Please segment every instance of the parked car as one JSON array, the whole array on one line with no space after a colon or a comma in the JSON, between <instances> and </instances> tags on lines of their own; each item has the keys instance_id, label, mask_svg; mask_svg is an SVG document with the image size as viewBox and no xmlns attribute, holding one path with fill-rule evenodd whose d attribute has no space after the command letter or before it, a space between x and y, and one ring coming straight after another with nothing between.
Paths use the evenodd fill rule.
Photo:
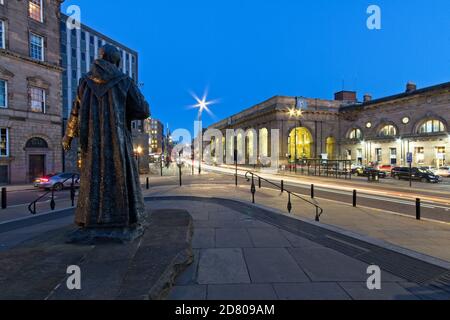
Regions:
<instances>
[{"instance_id":1,"label":"parked car","mask_svg":"<svg viewBox=\"0 0 450 320\"><path fill-rule=\"evenodd\" d=\"M393 165L380 165L379 167L378 165L378 170L385 173L385 174L389 174L390 175L394 167Z\"/></svg>"},{"instance_id":2,"label":"parked car","mask_svg":"<svg viewBox=\"0 0 450 320\"><path fill-rule=\"evenodd\" d=\"M450 177L450 167L446 166L444 167L442 167L436 170L435 174L437 174L439 176L447 178Z\"/></svg>"},{"instance_id":3,"label":"parked car","mask_svg":"<svg viewBox=\"0 0 450 320\"><path fill-rule=\"evenodd\" d=\"M436 175L431 171L426 169L419 168L413 167L415 168L411 168L411 176L412 180L420 181L422 182L437 183L440 181L440 177ZM410 168L406 167L397 167L393 169L392 173L392 177L397 179L400 180L409 180L410 178Z\"/></svg>"},{"instance_id":4,"label":"parked car","mask_svg":"<svg viewBox=\"0 0 450 320\"><path fill-rule=\"evenodd\" d=\"M352 174L356 174L358 169L364 168L364 166L360 164L353 163L351 166L351 172Z\"/></svg>"},{"instance_id":5,"label":"parked car","mask_svg":"<svg viewBox=\"0 0 450 320\"><path fill-rule=\"evenodd\" d=\"M357 176L366 177L374 175L374 174L379 176L381 178L385 178L387 177L386 172L381 171L376 169L372 167L364 167L356 169L356 172Z\"/></svg>"},{"instance_id":6,"label":"parked car","mask_svg":"<svg viewBox=\"0 0 450 320\"><path fill-rule=\"evenodd\" d=\"M36 179L34 185L36 188L43 189L51 189L54 187L56 191L60 191L66 188L70 188L72 183L72 176L76 175L75 180L75 187L79 188L79 176L73 173L61 173L57 174L52 174Z\"/></svg>"}]
</instances>

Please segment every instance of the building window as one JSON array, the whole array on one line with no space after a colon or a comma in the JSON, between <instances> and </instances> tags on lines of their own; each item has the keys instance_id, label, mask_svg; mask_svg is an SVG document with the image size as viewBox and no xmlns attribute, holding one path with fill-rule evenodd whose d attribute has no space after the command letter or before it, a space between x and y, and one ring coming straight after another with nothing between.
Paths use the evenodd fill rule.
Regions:
<instances>
[{"instance_id":1,"label":"building window","mask_svg":"<svg viewBox=\"0 0 450 320\"><path fill-rule=\"evenodd\" d=\"M445 165L446 161L446 148L443 146L439 147L436 147L436 157L437 167L439 168L444 165Z\"/></svg>"},{"instance_id":2,"label":"building window","mask_svg":"<svg viewBox=\"0 0 450 320\"><path fill-rule=\"evenodd\" d=\"M397 148L390 148L390 155L391 165L396 165L397 163Z\"/></svg>"},{"instance_id":3,"label":"building window","mask_svg":"<svg viewBox=\"0 0 450 320\"><path fill-rule=\"evenodd\" d=\"M8 157L9 155L9 133L7 128L0 128L0 157Z\"/></svg>"},{"instance_id":4,"label":"building window","mask_svg":"<svg viewBox=\"0 0 450 320\"><path fill-rule=\"evenodd\" d=\"M29 17L37 21L42 22L43 22L43 15L42 0L29 0Z\"/></svg>"},{"instance_id":5,"label":"building window","mask_svg":"<svg viewBox=\"0 0 450 320\"><path fill-rule=\"evenodd\" d=\"M44 38L35 34L31 33L30 36L30 57L37 60L42 61L44 61Z\"/></svg>"},{"instance_id":6,"label":"building window","mask_svg":"<svg viewBox=\"0 0 450 320\"><path fill-rule=\"evenodd\" d=\"M43 89L34 87L30 87L30 103L31 111L33 112L40 113L44 113L46 112L45 107L45 101L46 99L45 94L45 90Z\"/></svg>"},{"instance_id":7,"label":"building window","mask_svg":"<svg viewBox=\"0 0 450 320\"><path fill-rule=\"evenodd\" d=\"M397 129L392 125L385 125L380 131L379 135L382 137L393 137L397 135Z\"/></svg>"},{"instance_id":8,"label":"building window","mask_svg":"<svg viewBox=\"0 0 450 320\"><path fill-rule=\"evenodd\" d=\"M362 139L362 131L360 129L356 128L355 128L351 130L349 135L349 139L355 140L359 140Z\"/></svg>"},{"instance_id":9,"label":"building window","mask_svg":"<svg viewBox=\"0 0 450 320\"><path fill-rule=\"evenodd\" d=\"M0 20L0 49L5 49L6 47L6 39L5 33L6 35L5 28L5 22L2 20Z\"/></svg>"},{"instance_id":10,"label":"building window","mask_svg":"<svg viewBox=\"0 0 450 320\"><path fill-rule=\"evenodd\" d=\"M416 147L415 150L415 156L417 164L424 164L425 162L425 158L424 147Z\"/></svg>"},{"instance_id":11,"label":"building window","mask_svg":"<svg viewBox=\"0 0 450 320\"><path fill-rule=\"evenodd\" d=\"M361 148L357 149L357 163L360 165L362 165L363 161L363 149L359 149ZM351 155L351 150L350 152L350 157Z\"/></svg>"},{"instance_id":12,"label":"building window","mask_svg":"<svg viewBox=\"0 0 450 320\"><path fill-rule=\"evenodd\" d=\"M376 150L375 148L376 157L376 161L377 163L381 163L382 161L382 150L381 148L377 148Z\"/></svg>"},{"instance_id":13,"label":"building window","mask_svg":"<svg viewBox=\"0 0 450 320\"><path fill-rule=\"evenodd\" d=\"M7 83L5 80L1 80L0 78L0 108L7 108L8 106L8 101Z\"/></svg>"},{"instance_id":14,"label":"building window","mask_svg":"<svg viewBox=\"0 0 450 320\"><path fill-rule=\"evenodd\" d=\"M428 120L419 127L419 132L417 133L422 134L435 133L444 132L445 130L445 126L442 121L436 120Z\"/></svg>"}]
</instances>

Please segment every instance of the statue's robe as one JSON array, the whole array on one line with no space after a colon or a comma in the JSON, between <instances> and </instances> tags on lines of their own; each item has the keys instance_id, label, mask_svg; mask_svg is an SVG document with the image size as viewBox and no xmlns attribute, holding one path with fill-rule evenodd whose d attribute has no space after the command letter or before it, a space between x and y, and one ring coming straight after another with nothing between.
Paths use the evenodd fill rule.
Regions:
<instances>
[{"instance_id":1,"label":"statue's robe","mask_svg":"<svg viewBox=\"0 0 450 320\"><path fill-rule=\"evenodd\" d=\"M81 79L68 123L66 135L73 138L78 137L81 150L81 160L80 189L75 221L77 225L87 228L126 228L135 226L145 210L132 140L131 129L131 121L136 120L143 120L149 117L150 110L148 104L132 79L123 73L114 65L104 60L100 59L95 61L90 72Z\"/></svg>"}]
</instances>

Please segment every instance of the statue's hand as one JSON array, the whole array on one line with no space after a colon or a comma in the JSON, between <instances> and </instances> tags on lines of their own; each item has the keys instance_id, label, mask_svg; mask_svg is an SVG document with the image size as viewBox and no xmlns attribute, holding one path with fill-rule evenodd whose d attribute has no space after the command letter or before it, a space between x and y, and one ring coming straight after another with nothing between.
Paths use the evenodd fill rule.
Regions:
<instances>
[{"instance_id":1,"label":"statue's hand","mask_svg":"<svg viewBox=\"0 0 450 320\"><path fill-rule=\"evenodd\" d=\"M68 136L64 136L63 141L62 139L62 144L64 151L70 151L71 148L72 138Z\"/></svg>"}]
</instances>

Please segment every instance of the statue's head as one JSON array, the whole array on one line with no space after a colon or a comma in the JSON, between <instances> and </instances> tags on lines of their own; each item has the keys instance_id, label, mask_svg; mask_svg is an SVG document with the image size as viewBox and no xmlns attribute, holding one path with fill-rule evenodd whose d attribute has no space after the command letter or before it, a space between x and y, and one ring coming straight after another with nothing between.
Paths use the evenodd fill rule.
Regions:
<instances>
[{"instance_id":1,"label":"statue's head","mask_svg":"<svg viewBox=\"0 0 450 320\"><path fill-rule=\"evenodd\" d=\"M121 56L121 55L119 51L116 47L109 44L106 44L99 49L99 54L100 58L109 62L117 66L118 67L120 66Z\"/></svg>"}]
</instances>

